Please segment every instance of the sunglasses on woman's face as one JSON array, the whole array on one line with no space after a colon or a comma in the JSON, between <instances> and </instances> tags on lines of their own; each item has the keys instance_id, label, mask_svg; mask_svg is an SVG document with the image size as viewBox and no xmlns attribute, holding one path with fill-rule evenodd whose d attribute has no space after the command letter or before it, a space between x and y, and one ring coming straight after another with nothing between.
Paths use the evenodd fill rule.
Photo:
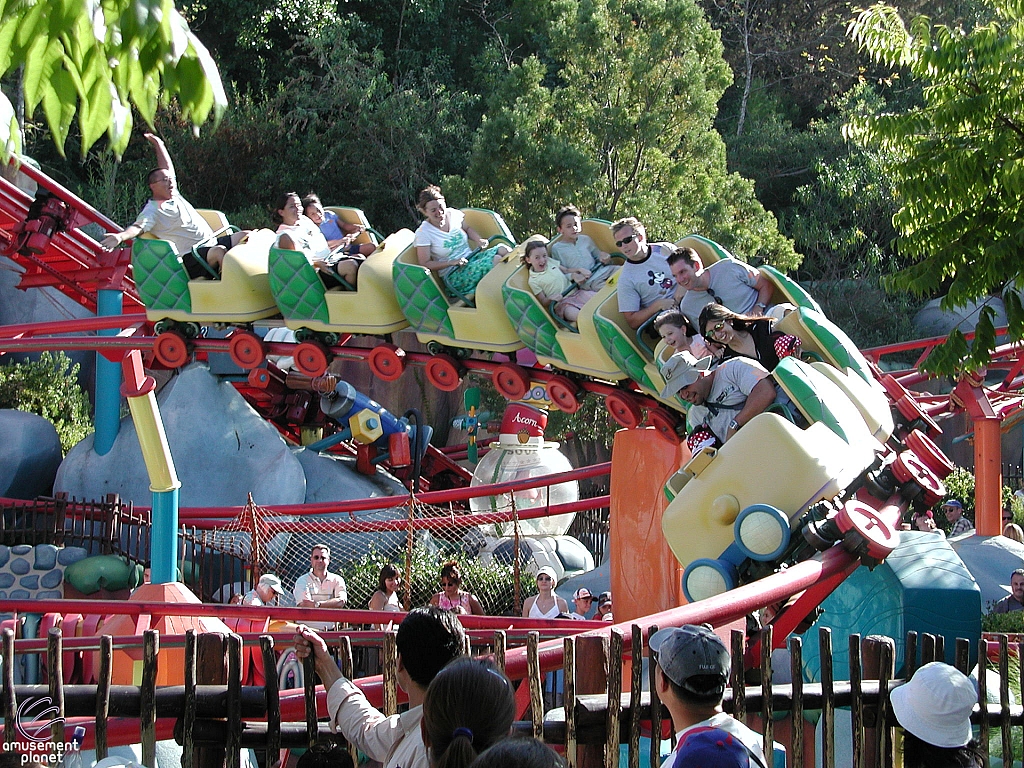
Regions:
<instances>
[{"instance_id":1,"label":"sunglasses on woman's face","mask_svg":"<svg viewBox=\"0 0 1024 768\"><path fill-rule=\"evenodd\" d=\"M551 579L549 576L545 575L540 575L538 576L537 577L537 581L550 581Z\"/></svg>"},{"instance_id":2,"label":"sunglasses on woman's face","mask_svg":"<svg viewBox=\"0 0 1024 768\"><path fill-rule=\"evenodd\" d=\"M459 582L451 581L441 581L439 585L443 588L446 588L450 586L458 586Z\"/></svg>"}]
</instances>

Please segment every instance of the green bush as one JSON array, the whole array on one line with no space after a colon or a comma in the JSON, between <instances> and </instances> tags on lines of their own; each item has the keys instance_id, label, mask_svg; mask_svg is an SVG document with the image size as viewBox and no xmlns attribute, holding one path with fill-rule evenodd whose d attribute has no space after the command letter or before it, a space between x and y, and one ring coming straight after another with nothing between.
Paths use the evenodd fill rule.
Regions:
<instances>
[{"instance_id":1,"label":"green bush","mask_svg":"<svg viewBox=\"0 0 1024 768\"><path fill-rule=\"evenodd\" d=\"M54 425L65 453L93 430L89 398L78 382L79 365L73 362L62 352L55 353L43 352L38 361L17 363L0 366L0 408L21 410L37 414L47 419Z\"/></svg>"},{"instance_id":2,"label":"green bush","mask_svg":"<svg viewBox=\"0 0 1024 768\"><path fill-rule=\"evenodd\" d=\"M462 589L476 595L484 609L489 615L505 615L514 612L514 573L512 564L492 563L486 566L479 559L466 557L462 552L460 543L444 541L435 537L434 541L440 548L439 553L420 545L414 546L411 561L409 607L426 606L435 592L439 591L439 572L444 563L454 560L458 563L463 579ZM389 561L380 554L372 551L339 570L345 580L349 595L349 606L353 608L365 608L377 587L380 568ZM392 562L396 567L405 579L405 562ZM406 586L404 582L398 598L404 602ZM533 590L532 580L527 576L528 589ZM521 600L534 592L530 591L522 593Z\"/></svg>"},{"instance_id":3,"label":"green bush","mask_svg":"<svg viewBox=\"0 0 1024 768\"><path fill-rule=\"evenodd\" d=\"M982 632L1014 634L1024 633L1024 610L1002 614L988 613L982 616ZM991 610L994 601L987 606L987 610Z\"/></svg>"}]
</instances>

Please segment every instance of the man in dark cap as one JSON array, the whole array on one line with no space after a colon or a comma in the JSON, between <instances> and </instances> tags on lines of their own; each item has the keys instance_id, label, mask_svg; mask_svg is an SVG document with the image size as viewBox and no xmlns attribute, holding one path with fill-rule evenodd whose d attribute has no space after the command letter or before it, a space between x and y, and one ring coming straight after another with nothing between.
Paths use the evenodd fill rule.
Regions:
<instances>
[{"instance_id":1,"label":"man in dark cap","mask_svg":"<svg viewBox=\"0 0 1024 768\"><path fill-rule=\"evenodd\" d=\"M728 650L709 625L685 625L679 628L665 628L650 637L651 658L656 665L655 685L658 695L669 711L677 734L677 747L661 768L680 768L697 764L711 768L766 768L769 764L765 756L761 736L722 711L722 700L728 683L731 661Z\"/></svg>"}]
</instances>

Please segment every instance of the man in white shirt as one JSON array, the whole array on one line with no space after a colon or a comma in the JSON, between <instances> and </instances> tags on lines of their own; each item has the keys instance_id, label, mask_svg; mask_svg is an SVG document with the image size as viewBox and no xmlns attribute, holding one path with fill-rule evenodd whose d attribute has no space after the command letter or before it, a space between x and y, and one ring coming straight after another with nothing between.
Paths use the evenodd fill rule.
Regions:
<instances>
[{"instance_id":1,"label":"man in white shirt","mask_svg":"<svg viewBox=\"0 0 1024 768\"><path fill-rule=\"evenodd\" d=\"M648 243L645 228L636 218L628 217L616 222L611 226L616 245L627 260L619 272L616 289L618 308L631 328L637 329L648 320L663 311L676 308L678 303L675 296L676 286L667 259L676 247L672 243Z\"/></svg>"},{"instance_id":2,"label":"man in white shirt","mask_svg":"<svg viewBox=\"0 0 1024 768\"><path fill-rule=\"evenodd\" d=\"M297 607L313 608L344 608L347 602L347 591L345 581L340 575L328 572L330 561L330 547L325 544L316 544L312 547L310 556L311 570L297 579L293 591ZM331 623L310 621L306 623L314 629L325 630L333 628Z\"/></svg>"},{"instance_id":3,"label":"man in white shirt","mask_svg":"<svg viewBox=\"0 0 1024 768\"><path fill-rule=\"evenodd\" d=\"M767 768L762 737L723 711L722 702L729 678L731 658L728 650L709 625L685 625L679 628L666 628L652 635L649 641L652 661L656 664L655 683L658 695L668 710L677 733L677 747L663 764L661 768L682 768L693 765L745 768Z\"/></svg>"},{"instance_id":4,"label":"man in white shirt","mask_svg":"<svg viewBox=\"0 0 1024 768\"><path fill-rule=\"evenodd\" d=\"M143 136L152 145L158 165L148 173L147 180L152 196L133 224L119 233L108 233L100 243L105 249L111 250L147 231L159 239L168 241L192 278L209 276L205 266L197 263L191 249L196 248L198 255L219 272L224 255L248 235L250 231L228 232L217 237L208 223L178 191L173 163L162 139L148 132Z\"/></svg>"},{"instance_id":5,"label":"man in white shirt","mask_svg":"<svg viewBox=\"0 0 1024 768\"><path fill-rule=\"evenodd\" d=\"M462 654L465 635L464 630L455 613L433 606L411 610L400 625L397 634L397 683L408 695L410 709L404 713L387 717L371 705L358 687L342 676L324 641L311 629L300 624L294 642L296 655L301 659L312 655L317 673L328 692L327 706L332 731L341 733L369 757L383 764L383 768L429 768L429 760L421 735L422 705L428 685L445 665Z\"/></svg>"}]
</instances>

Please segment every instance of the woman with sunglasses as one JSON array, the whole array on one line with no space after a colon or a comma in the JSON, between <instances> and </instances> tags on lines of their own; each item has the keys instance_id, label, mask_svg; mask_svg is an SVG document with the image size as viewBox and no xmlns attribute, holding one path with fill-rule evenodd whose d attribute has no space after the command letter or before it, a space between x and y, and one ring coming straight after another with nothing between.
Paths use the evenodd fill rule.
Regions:
<instances>
[{"instance_id":1,"label":"woman with sunglasses","mask_svg":"<svg viewBox=\"0 0 1024 768\"><path fill-rule=\"evenodd\" d=\"M441 591L436 593L431 597L430 604L459 614L486 615L478 599L470 593L461 590L462 577L456 562L452 561L444 565L440 573L440 580Z\"/></svg>"},{"instance_id":2,"label":"woman with sunglasses","mask_svg":"<svg viewBox=\"0 0 1024 768\"><path fill-rule=\"evenodd\" d=\"M758 317L738 314L718 303L710 303L701 311L698 328L703 329L705 338L723 346L722 360L740 356L755 359L770 372L777 366L781 358L792 355L800 356L800 338L773 330L776 319L768 317Z\"/></svg>"},{"instance_id":3,"label":"woman with sunglasses","mask_svg":"<svg viewBox=\"0 0 1024 768\"><path fill-rule=\"evenodd\" d=\"M536 578L538 594L530 597L524 602L522 614L524 618L556 618L561 614L568 614L568 603L554 592L556 577L554 569L550 566L543 566L538 571Z\"/></svg>"}]
</instances>

